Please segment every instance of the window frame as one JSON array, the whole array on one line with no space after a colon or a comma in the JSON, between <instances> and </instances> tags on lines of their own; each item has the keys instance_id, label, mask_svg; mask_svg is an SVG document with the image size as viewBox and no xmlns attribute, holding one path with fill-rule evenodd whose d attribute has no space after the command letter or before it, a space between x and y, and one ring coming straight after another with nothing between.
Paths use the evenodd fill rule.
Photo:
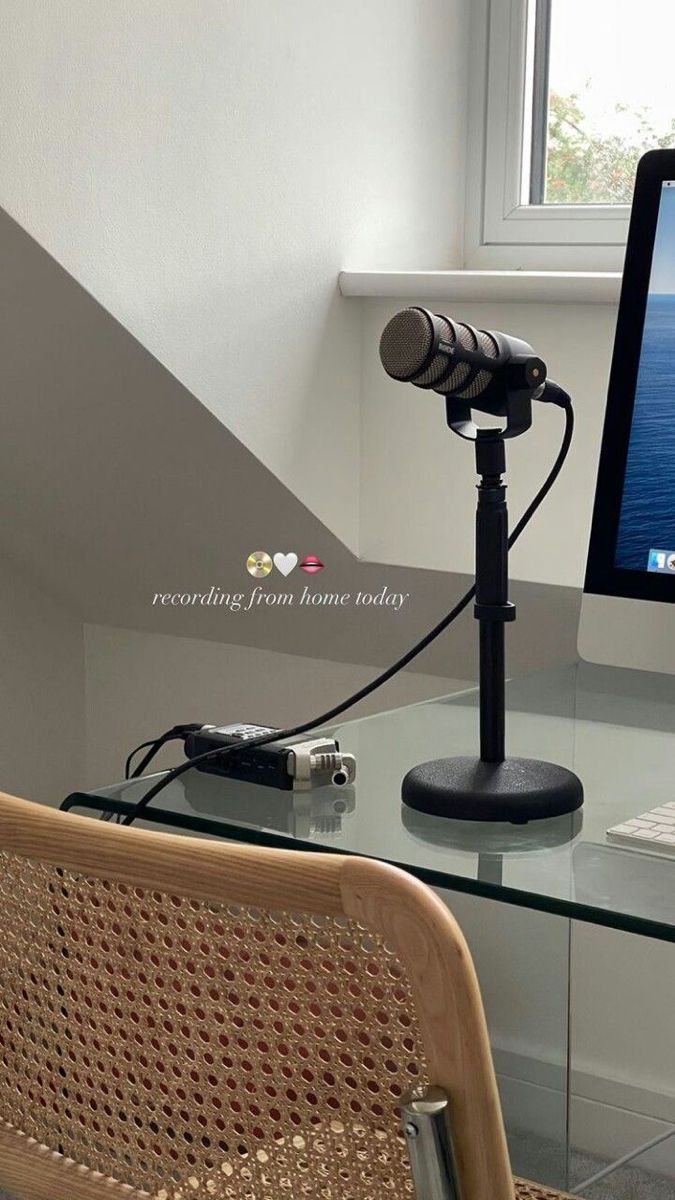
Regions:
<instances>
[{"instance_id":1,"label":"window frame","mask_svg":"<svg viewBox=\"0 0 675 1200\"><path fill-rule=\"evenodd\" d=\"M531 151L531 112L525 113L532 101L531 52L534 33L533 13L546 7L542 0L472 0L466 210L465 235L465 264L467 268L532 269L558 269L579 271L620 270L623 263L630 211L627 205L551 205L522 203L524 159L528 164Z\"/></svg>"}]
</instances>

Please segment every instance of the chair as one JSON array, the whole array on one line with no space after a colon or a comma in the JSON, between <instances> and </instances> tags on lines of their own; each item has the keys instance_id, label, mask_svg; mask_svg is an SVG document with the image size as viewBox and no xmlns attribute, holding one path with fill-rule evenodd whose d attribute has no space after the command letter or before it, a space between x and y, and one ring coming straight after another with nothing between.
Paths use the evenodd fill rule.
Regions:
<instances>
[{"instance_id":1,"label":"chair","mask_svg":"<svg viewBox=\"0 0 675 1200\"><path fill-rule=\"evenodd\" d=\"M449 1097L456 1188L462 1200L560 1200L563 1193L512 1179L482 1006L469 950L453 917L426 886L386 864L354 857L270 850L115 826L0 795L0 1186L21 1200L399 1200L416 1194L398 1111L407 1094L435 1085Z\"/></svg>"}]
</instances>

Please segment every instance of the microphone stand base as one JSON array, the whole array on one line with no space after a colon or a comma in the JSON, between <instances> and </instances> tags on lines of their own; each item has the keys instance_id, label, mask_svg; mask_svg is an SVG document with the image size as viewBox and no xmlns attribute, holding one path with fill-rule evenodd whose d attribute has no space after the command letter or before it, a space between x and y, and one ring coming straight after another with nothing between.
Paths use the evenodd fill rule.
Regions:
<instances>
[{"instance_id":1,"label":"microphone stand base","mask_svg":"<svg viewBox=\"0 0 675 1200\"><path fill-rule=\"evenodd\" d=\"M402 785L402 800L406 806L421 812L457 820L522 823L574 812L583 805L583 786L578 777L566 768L548 762L519 758L510 758L500 763L488 763L472 757L456 757L426 762L411 769L404 778Z\"/></svg>"}]
</instances>

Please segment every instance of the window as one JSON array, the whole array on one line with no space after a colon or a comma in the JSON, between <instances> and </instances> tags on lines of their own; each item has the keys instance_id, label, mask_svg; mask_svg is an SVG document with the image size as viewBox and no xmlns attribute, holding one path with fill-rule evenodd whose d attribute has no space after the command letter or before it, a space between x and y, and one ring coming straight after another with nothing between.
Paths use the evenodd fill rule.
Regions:
<instances>
[{"instance_id":1,"label":"window","mask_svg":"<svg viewBox=\"0 0 675 1200\"><path fill-rule=\"evenodd\" d=\"M675 145L675 96L671 83L672 37L675 32L675 6L666 0L590 0L472 0L471 111L467 205L467 266L480 267L612 270L622 266L635 166L644 150Z\"/></svg>"}]
</instances>

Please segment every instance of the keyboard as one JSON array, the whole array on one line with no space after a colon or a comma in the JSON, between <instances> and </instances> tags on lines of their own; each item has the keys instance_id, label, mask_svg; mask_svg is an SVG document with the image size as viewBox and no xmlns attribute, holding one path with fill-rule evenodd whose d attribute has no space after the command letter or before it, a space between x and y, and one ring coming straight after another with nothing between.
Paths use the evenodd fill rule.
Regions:
<instances>
[{"instance_id":1,"label":"keyboard","mask_svg":"<svg viewBox=\"0 0 675 1200\"><path fill-rule=\"evenodd\" d=\"M663 804L639 816L617 825L607 830L607 838L609 842L624 847L631 847L651 852L675 857L675 800Z\"/></svg>"}]
</instances>

